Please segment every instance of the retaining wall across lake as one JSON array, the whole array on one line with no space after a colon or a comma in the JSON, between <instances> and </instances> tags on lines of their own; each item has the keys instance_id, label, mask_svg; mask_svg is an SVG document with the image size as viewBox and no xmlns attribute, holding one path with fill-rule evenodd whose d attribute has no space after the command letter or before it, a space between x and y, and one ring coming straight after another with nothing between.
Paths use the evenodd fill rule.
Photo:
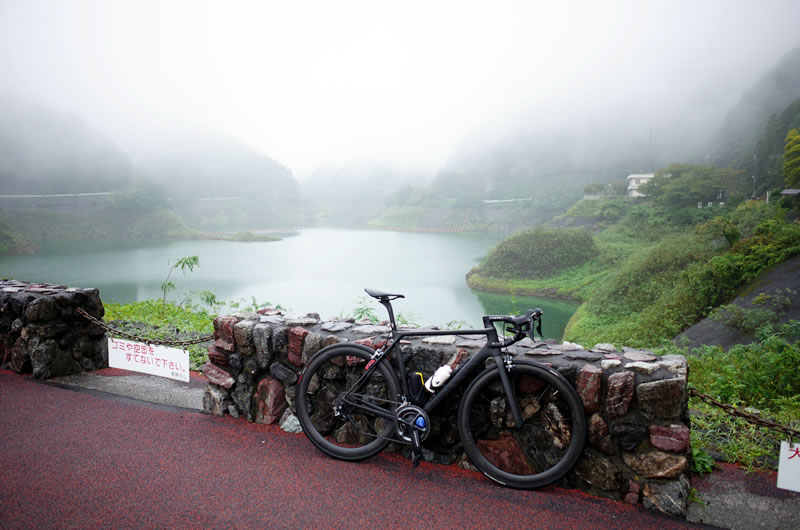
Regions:
<instances>
[{"instance_id":1,"label":"retaining wall across lake","mask_svg":"<svg viewBox=\"0 0 800 530\"><path fill-rule=\"evenodd\" d=\"M584 453L573 471L562 481L564 485L633 504L642 503L648 508L679 516L685 516L690 492L689 473L689 423L687 398L687 363L683 356L657 357L648 352L599 344L588 350L576 345L525 340L508 349L511 354L551 365L576 387L582 399L588 423L588 439ZM210 382L204 396L204 410L210 414L240 416L252 422L280 424L285 431L300 432L299 424L292 410L299 372L312 355L327 345L350 340L374 348L385 339L389 327L348 320L321 321L317 314L291 318L276 311L267 311L263 314L240 314L215 319L215 343L209 349L210 362L203 369ZM483 340L457 335L411 339L402 349L404 355L411 354L410 369L420 371L428 378L442 364L455 364L482 346ZM424 445L423 456L427 461L470 467L457 436L456 421L459 393L455 393L433 412L431 433ZM390 445L390 450L407 451L406 446ZM309 442L308 451L316 450Z\"/></svg>"}]
</instances>

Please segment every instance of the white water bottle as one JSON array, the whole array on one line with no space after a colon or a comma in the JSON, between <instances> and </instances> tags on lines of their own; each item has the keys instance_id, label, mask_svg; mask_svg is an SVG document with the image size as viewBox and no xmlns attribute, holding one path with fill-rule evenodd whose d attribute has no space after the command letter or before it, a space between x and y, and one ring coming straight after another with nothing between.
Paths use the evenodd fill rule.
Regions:
<instances>
[{"instance_id":1,"label":"white water bottle","mask_svg":"<svg viewBox=\"0 0 800 530\"><path fill-rule=\"evenodd\" d=\"M434 374L428 379L424 386L428 392L432 393L438 388L443 385L452 374L452 369L449 365L445 365L438 368Z\"/></svg>"}]
</instances>

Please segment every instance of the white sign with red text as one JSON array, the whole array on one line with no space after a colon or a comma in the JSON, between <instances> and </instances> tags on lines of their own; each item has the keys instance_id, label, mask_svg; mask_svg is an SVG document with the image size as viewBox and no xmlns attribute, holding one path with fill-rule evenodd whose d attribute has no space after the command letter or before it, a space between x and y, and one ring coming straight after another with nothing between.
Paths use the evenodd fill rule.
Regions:
<instances>
[{"instance_id":1,"label":"white sign with red text","mask_svg":"<svg viewBox=\"0 0 800 530\"><path fill-rule=\"evenodd\" d=\"M786 441L782 441L781 445L777 479L777 487L797 492L800 492L800 444L792 444Z\"/></svg>"},{"instance_id":2,"label":"white sign with red text","mask_svg":"<svg viewBox=\"0 0 800 530\"><path fill-rule=\"evenodd\" d=\"M143 343L125 340L108 338L109 366L187 382L189 381L189 356L188 351L156 345L150 345Z\"/></svg>"}]
</instances>

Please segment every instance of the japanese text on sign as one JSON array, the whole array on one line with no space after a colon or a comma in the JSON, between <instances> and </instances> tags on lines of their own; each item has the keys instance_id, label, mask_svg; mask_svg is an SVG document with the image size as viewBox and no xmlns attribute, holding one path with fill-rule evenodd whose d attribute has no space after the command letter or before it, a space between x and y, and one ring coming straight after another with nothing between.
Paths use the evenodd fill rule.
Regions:
<instances>
[{"instance_id":1,"label":"japanese text on sign","mask_svg":"<svg viewBox=\"0 0 800 530\"><path fill-rule=\"evenodd\" d=\"M780 456L778 468L777 487L780 488L800 492L800 444L792 444L786 441L781 442Z\"/></svg>"},{"instance_id":2,"label":"japanese text on sign","mask_svg":"<svg viewBox=\"0 0 800 530\"><path fill-rule=\"evenodd\" d=\"M108 338L109 366L188 382L189 378L189 357L187 351L158 345L151 345L125 340Z\"/></svg>"}]
</instances>

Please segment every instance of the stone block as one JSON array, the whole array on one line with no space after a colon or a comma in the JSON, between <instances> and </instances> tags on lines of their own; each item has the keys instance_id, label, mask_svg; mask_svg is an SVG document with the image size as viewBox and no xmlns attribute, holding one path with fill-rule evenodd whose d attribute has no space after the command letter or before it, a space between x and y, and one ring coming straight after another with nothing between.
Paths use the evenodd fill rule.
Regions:
<instances>
[{"instance_id":1,"label":"stone block","mask_svg":"<svg viewBox=\"0 0 800 530\"><path fill-rule=\"evenodd\" d=\"M619 470L610 459L585 452L577 464L575 470L576 475L583 480L591 485L606 491L614 491L619 489L619 482L617 478Z\"/></svg>"},{"instance_id":2,"label":"stone block","mask_svg":"<svg viewBox=\"0 0 800 530\"><path fill-rule=\"evenodd\" d=\"M222 350L226 352L231 352L231 353L235 351L235 343L232 341L227 341L221 338L219 338L214 341L214 345L218 350Z\"/></svg>"},{"instance_id":3,"label":"stone block","mask_svg":"<svg viewBox=\"0 0 800 530\"><path fill-rule=\"evenodd\" d=\"M591 349L607 353L613 353L617 351L616 347L612 344L608 343L598 343Z\"/></svg>"},{"instance_id":4,"label":"stone block","mask_svg":"<svg viewBox=\"0 0 800 530\"><path fill-rule=\"evenodd\" d=\"M208 347L208 356L210 361L219 366L228 366L228 357L225 352L225 351L217 348L215 343Z\"/></svg>"},{"instance_id":5,"label":"stone block","mask_svg":"<svg viewBox=\"0 0 800 530\"><path fill-rule=\"evenodd\" d=\"M290 367L280 362L275 362L270 367L270 372L273 377L287 384L295 384L299 378L297 372Z\"/></svg>"},{"instance_id":6,"label":"stone block","mask_svg":"<svg viewBox=\"0 0 800 530\"><path fill-rule=\"evenodd\" d=\"M298 419L291 410L287 408L280 420L279 424L281 429L286 432L293 433L299 433L303 432L302 428Z\"/></svg>"},{"instance_id":7,"label":"stone block","mask_svg":"<svg viewBox=\"0 0 800 530\"><path fill-rule=\"evenodd\" d=\"M209 382L229 390L235 382L234 378L226 371L211 363L206 363L203 367L203 372Z\"/></svg>"},{"instance_id":8,"label":"stone block","mask_svg":"<svg viewBox=\"0 0 800 530\"><path fill-rule=\"evenodd\" d=\"M630 370L649 375L655 372L661 367L659 363L652 363L648 362L637 361L625 364L625 369Z\"/></svg>"},{"instance_id":9,"label":"stone block","mask_svg":"<svg viewBox=\"0 0 800 530\"><path fill-rule=\"evenodd\" d=\"M272 350L273 358L277 357L286 358L288 352L289 328L284 326L283 327L273 328L272 335Z\"/></svg>"},{"instance_id":10,"label":"stone block","mask_svg":"<svg viewBox=\"0 0 800 530\"><path fill-rule=\"evenodd\" d=\"M688 462L685 456L672 454L660 451L651 451L651 452L631 454L623 454L623 459L626 465L632 469L635 473L649 479L676 479L688 471Z\"/></svg>"},{"instance_id":11,"label":"stone block","mask_svg":"<svg viewBox=\"0 0 800 530\"><path fill-rule=\"evenodd\" d=\"M298 367L302 366L302 354L304 342L306 337L311 331L301 327L294 327L289 330L288 335L288 362Z\"/></svg>"},{"instance_id":12,"label":"stone block","mask_svg":"<svg viewBox=\"0 0 800 530\"><path fill-rule=\"evenodd\" d=\"M255 322L250 320L244 320L235 324L233 333L236 346L241 353L246 356L252 356L255 352L255 347L253 337Z\"/></svg>"},{"instance_id":13,"label":"stone block","mask_svg":"<svg viewBox=\"0 0 800 530\"><path fill-rule=\"evenodd\" d=\"M687 377L688 373L688 365L685 357L681 355L669 355L659 358L659 364L670 372L678 376Z\"/></svg>"},{"instance_id":14,"label":"stone block","mask_svg":"<svg viewBox=\"0 0 800 530\"><path fill-rule=\"evenodd\" d=\"M654 447L667 451L682 453L688 451L690 436L690 430L687 426L680 424L674 424L666 426L653 425L649 426L650 442Z\"/></svg>"},{"instance_id":15,"label":"stone block","mask_svg":"<svg viewBox=\"0 0 800 530\"><path fill-rule=\"evenodd\" d=\"M24 319L28 322L43 322L50 321L61 315L61 313L57 303L52 297L44 296L32 300L27 306L24 313Z\"/></svg>"},{"instance_id":16,"label":"stone block","mask_svg":"<svg viewBox=\"0 0 800 530\"><path fill-rule=\"evenodd\" d=\"M686 407L686 378L676 378L656 381L640 384L636 390L637 397L642 414L649 419L653 420L678 418Z\"/></svg>"},{"instance_id":17,"label":"stone block","mask_svg":"<svg viewBox=\"0 0 800 530\"><path fill-rule=\"evenodd\" d=\"M373 344L371 336L370 338L366 338L355 341L354 342L355 344L359 344L367 347L373 349Z\"/></svg>"},{"instance_id":18,"label":"stone block","mask_svg":"<svg viewBox=\"0 0 800 530\"><path fill-rule=\"evenodd\" d=\"M209 384L206 389L203 396L203 409L206 413L219 416L223 416L232 404L228 391L213 384Z\"/></svg>"},{"instance_id":19,"label":"stone block","mask_svg":"<svg viewBox=\"0 0 800 530\"><path fill-rule=\"evenodd\" d=\"M469 358L469 352L463 348L459 347L446 363L449 366L454 370L463 362Z\"/></svg>"},{"instance_id":20,"label":"stone block","mask_svg":"<svg viewBox=\"0 0 800 530\"><path fill-rule=\"evenodd\" d=\"M651 353L647 352L639 351L628 351L626 347L624 355L623 356L627 359L631 361L638 362L649 362L656 361L657 357Z\"/></svg>"},{"instance_id":21,"label":"stone block","mask_svg":"<svg viewBox=\"0 0 800 530\"><path fill-rule=\"evenodd\" d=\"M593 413L598 411L600 407L600 391L602 379L602 369L590 364L585 364L578 372L576 383L576 388L583 402L585 413Z\"/></svg>"},{"instance_id":22,"label":"stone block","mask_svg":"<svg viewBox=\"0 0 800 530\"><path fill-rule=\"evenodd\" d=\"M634 451L637 447L648 435L648 430L646 426L640 423L626 422L622 422L612 425L611 430L612 437L616 440L618 445L625 451Z\"/></svg>"},{"instance_id":23,"label":"stone block","mask_svg":"<svg viewBox=\"0 0 800 530\"><path fill-rule=\"evenodd\" d=\"M645 508L659 511L666 514L677 517L685 517L687 511L691 488L689 480L685 475L681 475L677 481L662 483L649 483L644 485L643 492L643 504Z\"/></svg>"},{"instance_id":24,"label":"stone block","mask_svg":"<svg viewBox=\"0 0 800 530\"><path fill-rule=\"evenodd\" d=\"M596 413L588 419L588 438L591 445L606 454L610 455L616 452L614 444L610 436L609 429L607 424L600 414Z\"/></svg>"},{"instance_id":25,"label":"stone block","mask_svg":"<svg viewBox=\"0 0 800 530\"><path fill-rule=\"evenodd\" d=\"M271 344L272 332L272 328L266 324L258 323L253 327L253 341L255 349L255 354L261 369L266 369L269 365L273 357Z\"/></svg>"},{"instance_id":26,"label":"stone block","mask_svg":"<svg viewBox=\"0 0 800 530\"><path fill-rule=\"evenodd\" d=\"M282 416L287 406L284 385L275 378L267 376L259 382L253 400L254 407L256 411L255 420L257 423L268 424L272 424L278 421Z\"/></svg>"},{"instance_id":27,"label":"stone block","mask_svg":"<svg viewBox=\"0 0 800 530\"><path fill-rule=\"evenodd\" d=\"M618 359L605 359L600 362L602 370L607 370L621 365L621 361Z\"/></svg>"},{"instance_id":28,"label":"stone block","mask_svg":"<svg viewBox=\"0 0 800 530\"><path fill-rule=\"evenodd\" d=\"M345 331L351 328L353 324L348 322L339 320L340 321L330 321L323 324L321 328L324 331L335 333Z\"/></svg>"},{"instance_id":29,"label":"stone block","mask_svg":"<svg viewBox=\"0 0 800 530\"><path fill-rule=\"evenodd\" d=\"M565 358L571 360L584 361L591 362L598 361L604 358L603 354L595 352L585 351L579 351L575 352L568 352L563 354Z\"/></svg>"},{"instance_id":30,"label":"stone block","mask_svg":"<svg viewBox=\"0 0 800 530\"><path fill-rule=\"evenodd\" d=\"M510 473L517 474L531 474L532 471L524 453L512 435L507 432L503 431L496 440L479 440L477 444L481 453L488 460L496 466Z\"/></svg>"},{"instance_id":31,"label":"stone block","mask_svg":"<svg viewBox=\"0 0 800 530\"><path fill-rule=\"evenodd\" d=\"M64 352L59 348L58 344L55 340L33 337L28 343L28 347L30 351L30 356L31 368L33 376L38 379L45 379L58 376L79 373L83 370L81 365L73 356L71 352Z\"/></svg>"},{"instance_id":32,"label":"stone block","mask_svg":"<svg viewBox=\"0 0 800 530\"><path fill-rule=\"evenodd\" d=\"M244 417L250 422L254 421L256 412L253 399L256 388L254 381L248 374L243 372L236 379L236 383L230 394L233 402Z\"/></svg>"},{"instance_id":33,"label":"stone block","mask_svg":"<svg viewBox=\"0 0 800 530\"><path fill-rule=\"evenodd\" d=\"M637 504L639 500L639 495L641 490L641 486L638 482L628 479L628 489L623 501L629 504Z\"/></svg>"},{"instance_id":34,"label":"stone block","mask_svg":"<svg viewBox=\"0 0 800 530\"><path fill-rule=\"evenodd\" d=\"M339 344L337 343L343 342L344 339L342 339L334 335L329 335L331 336L324 337L323 340L323 348L334 344Z\"/></svg>"},{"instance_id":35,"label":"stone block","mask_svg":"<svg viewBox=\"0 0 800 530\"><path fill-rule=\"evenodd\" d=\"M234 344L234 326L241 320L237 317L231 316L226 316L222 317L218 317L214 319L214 335L215 339L221 340L226 344ZM232 347L231 349L227 351L233 351Z\"/></svg>"},{"instance_id":36,"label":"stone block","mask_svg":"<svg viewBox=\"0 0 800 530\"><path fill-rule=\"evenodd\" d=\"M605 406L605 411L608 416L613 417L618 417L627 413L634 394L634 388L635 378L634 373L627 371L612 374L608 378L608 389Z\"/></svg>"},{"instance_id":37,"label":"stone block","mask_svg":"<svg viewBox=\"0 0 800 530\"><path fill-rule=\"evenodd\" d=\"M307 335L304 342L302 352L302 356L301 360L303 365L307 364L311 357L320 350L323 346L322 336L320 334L311 332Z\"/></svg>"}]
</instances>

